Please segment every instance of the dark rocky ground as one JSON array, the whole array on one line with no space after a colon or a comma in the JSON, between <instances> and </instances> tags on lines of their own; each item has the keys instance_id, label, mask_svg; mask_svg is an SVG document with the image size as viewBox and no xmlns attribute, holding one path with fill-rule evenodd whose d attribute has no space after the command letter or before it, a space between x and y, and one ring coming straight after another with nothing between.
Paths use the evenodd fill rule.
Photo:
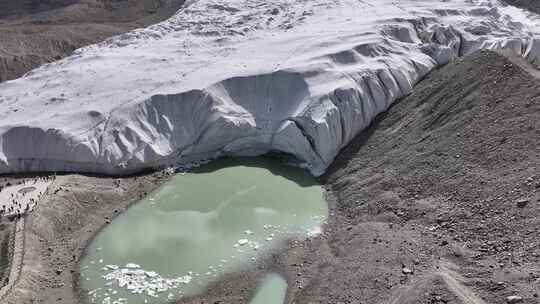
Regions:
<instances>
[{"instance_id":1,"label":"dark rocky ground","mask_svg":"<svg viewBox=\"0 0 540 304\"><path fill-rule=\"evenodd\" d=\"M0 286L4 285L9 275L10 265L10 258L11 260L10 253L11 253L9 249L12 245L12 239L14 224L7 219L0 219Z\"/></svg>"},{"instance_id":2,"label":"dark rocky ground","mask_svg":"<svg viewBox=\"0 0 540 304\"><path fill-rule=\"evenodd\" d=\"M132 29L156 23L169 17L182 6L185 0L36 0L0 0L0 82L20 77L25 73L45 63L61 59L69 55L77 48L97 42Z\"/></svg>"},{"instance_id":3,"label":"dark rocky ground","mask_svg":"<svg viewBox=\"0 0 540 304\"><path fill-rule=\"evenodd\" d=\"M479 52L432 73L415 88L414 93L397 103L341 153L324 180L337 198L336 210L342 231L328 238L328 245L340 259L317 276L326 277L335 288L328 288L330 297L337 286L346 286L350 299L336 293L335 302L354 303L481 303L475 297L483 299L485 303L505 303L508 296L517 295L523 298L523 303L539 303L540 275L540 81L506 58L490 52ZM366 281L340 272L352 265L360 265ZM299 297L307 300L321 297L322 293L305 290ZM402 275L400 264L415 271L413 275ZM372 263L357 262L365 256L372 258ZM315 283L312 290L321 291L320 283Z\"/></svg>"},{"instance_id":4,"label":"dark rocky ground","mask_svg":"<svg viewBox=\"0 0 540 304\"><path fill-rule=\"evenodd\" d=\"M520 8L529 10L535 13L540 13L540 1L536 0L503 0L503 2L507 3L507 4L515 6Z\"/></svg>"}]
</instances>

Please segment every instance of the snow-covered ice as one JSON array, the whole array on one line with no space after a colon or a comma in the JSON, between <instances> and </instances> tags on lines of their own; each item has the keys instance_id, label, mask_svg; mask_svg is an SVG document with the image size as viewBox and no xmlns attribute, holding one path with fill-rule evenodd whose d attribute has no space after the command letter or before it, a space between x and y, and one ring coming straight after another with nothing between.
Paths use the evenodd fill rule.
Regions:
<instances>
[{"instance_id":1,"label":"snow-covered ice","mask_svg":"<svg viewBox=\"0 0 540 304\"><path fill-rule=\"evenodd\" d=\"M73 56L41 67L16 80L0 84L0 173L34 171L78 171L121 174L152 167L183 164L224 155L252 156L277 151L293 155L315 175L321 174L345 145L396 99L409 93L418 80L436 66L481 48L509 50L536 62L540 57L539 17L503 4L496 0L237 0L201 0L187 2L186 7L164 22L115 37L104 42L77 50Z\"/></svg>"}]
</instances>

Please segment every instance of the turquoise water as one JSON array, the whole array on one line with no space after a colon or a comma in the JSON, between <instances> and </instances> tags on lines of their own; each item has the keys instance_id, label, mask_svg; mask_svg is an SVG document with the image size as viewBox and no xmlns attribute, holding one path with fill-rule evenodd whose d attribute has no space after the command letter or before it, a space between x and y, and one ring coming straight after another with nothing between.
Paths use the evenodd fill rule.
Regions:
<instances>
[{"instance_id":1,"label":"turquoise water","mask_svg":"<svg viewBox=\"0 0 540 304\"><path fill-rule=\"evenodd\" d=\"M283 304L286 296L287 287L288 287L286 280L277 274L270 274L263 282L259 288L253 299L251 300L250 304Z\"/></svg>"},{"instance_id":2,"label":"turquoise water","mask_svg":"<svg viewBox=\"0 0 540 304\"><path fill-rule=\"evenodd\" d=\"M81 264L81 286L91 303L164 303L168 300L201 292L207 284L217 279L222 274L248 267L289 238L305 238L320 232L328 212L322 189L311 176L302 170L288 167L274 160L262 159L246 159L237 161L229 160L217 161L186 174L177 176L118 217L93 239Z\"/></svg>"}]
</instances>

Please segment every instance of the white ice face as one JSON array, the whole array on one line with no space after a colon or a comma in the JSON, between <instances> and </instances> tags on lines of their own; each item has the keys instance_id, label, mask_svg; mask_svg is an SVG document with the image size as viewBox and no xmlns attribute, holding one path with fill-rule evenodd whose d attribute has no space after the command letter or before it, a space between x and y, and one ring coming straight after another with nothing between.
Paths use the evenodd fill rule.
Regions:
<instances>
[{"instance_id":1,"label":"white ice face","mask_svg":"<svg viewBox=\"0 0 540 304\"><path fill-rule=\"evenodd\" d=\"M224 155L260 155L273 150L293 154L316 175L322 174L342 147L370 123L377 114L387 109L393 101L409 93L418 80L436 66L479 49L509 50L534 61L540 56L540 18L494 0L295 0L202 0L190 2L170 19L144 29L136 30L78 50L70 57L34 70L22 78L0 84L0 173L36 170L126 173L159 165L183 163Z\"/></svg>"}]
</instances>

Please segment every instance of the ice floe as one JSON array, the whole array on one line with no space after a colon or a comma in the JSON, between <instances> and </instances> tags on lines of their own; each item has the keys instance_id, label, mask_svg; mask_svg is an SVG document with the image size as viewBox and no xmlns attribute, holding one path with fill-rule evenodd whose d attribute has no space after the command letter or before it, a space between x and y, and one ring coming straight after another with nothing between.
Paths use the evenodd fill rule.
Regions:
<instances>
[{"instance_id":1,"label":"ice floe","mask_svg":"<svg viewBox=\"0 0 540 304\"><path fill-rule=\"evenodd\" d=\"M159 294L166 292L170 294L170 290L175 290L182 284L186 284L190 283L192 279L192 275L185 275L175 278L162 278L157 272L144 270L135 264L128 264L125 268L121 268L115 265L108 265L108 268L115 269L102 276L108 282L107 286L117 286L120 288L124 288L133 294L144 294L151 297L159 297ZM89 296L94 297L99 294L94 290L88 293Z\"/></svg>"}]
</instances>

